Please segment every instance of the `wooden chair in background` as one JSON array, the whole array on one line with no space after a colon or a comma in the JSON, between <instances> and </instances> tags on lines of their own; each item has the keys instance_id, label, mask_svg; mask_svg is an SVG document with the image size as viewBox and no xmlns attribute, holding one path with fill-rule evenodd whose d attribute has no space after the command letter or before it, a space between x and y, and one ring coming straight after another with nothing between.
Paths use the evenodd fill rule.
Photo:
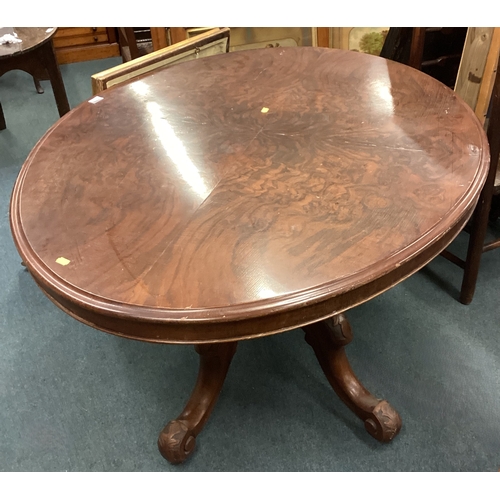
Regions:
<instances>
[{"instance_id":1,"label":"wooden chair in background","mask_svg":"<svg viewBox=\"0 0 500 500\"><path fill-rule=\"evenodd\" d=\"M500 238L485 244L488 222L496 220L500 214L500 166L499 161L500 139L500 77L498 69L500 62L500 28L468 28L454 85L454 90L474 111L480 122L486 128L490 147L491 162L489 173L474 213L465 230L470 233L466 260L460 258L448 250L443 251L441 255L464 270L459 299L461 303L468 304L473 300L481 259L483 253L500 247ZM392 34L388 33L388 40L381 55L407 64L420 70L425 70L424 52L426 39L429 31L436 28L394 28ZM431 62L440 64L448 55ZM495 205L492 211L492 201Z\"/></svg>"},{"instance_id":2,"label":"wooden chair in background","mask_svg":"<svg viewBox=\"0 0 500 500\"><path fill-rule=\"evenodd\" d=\"M467 102L487 131L490 148L491 161L488 176L474 213L466 230L470 233L466 260L461 259L446 249L442 254L443 256L464 270L459 300L464 304L468 304L473 300L480 265L481 257L483 253L500 247L500 238L489 242L485 244L487 230L489 219L495 219L497 214L491 211L493 197L500 195L500 167L499 162L500 140L500 76L498 71L500 52L500 28L469 28L465 42L463 54L455 85L455 91Z\"/></svg>"},{"instance_id":3,"label":"wooden chair in background","mask_svg":"<svg viewBox=\"0 0 500 500\"><path fill-rule=\"evenodd\" d=\"M463 269L464 273L459 300L464 304L468 304L472 301L475 291L482 253L495 249L500 247L500 237L485 244L488 221L498 218L498 211L491 211L493 197L500 195L499 153L500 149L500 73L497 69L491 97L491 104L489 122L487 128L488 139L490 146L491 163L488 176L469 226L468 230L470 234L467 255L465 261L445 249L442 255Z\"/></svg>"},{"instance_id":4,"label":"wooden chair in background","mask_svg":"<svg viewBox=\"0 0 500 500\"><path fill-rule=\"evenodd\" d=\"M380 55L386 58L408 65L427 73L453 89L462 56L468 28L439 28L435 27L429 28L391 28L390 28Z\"/></svg>"},{"instance_id":5,"label":"wooden chair in background","mask_svg":"<svg viewBox=\"0 0 500 500\"><path fill-rule=\"evenodd\" d=\"M187 38L180 32L181 28L172 28L154 27L139 29L139 34L145 33L149 43L145 44L143 40L138 38L134 28L130 27L117 27L118 37L118 41L123 62L127 62L147 54L161 49L179 42ZM147 37L148 32L151 37Z\"/></svg>"},{"instance_id":6,"label":"wooden chair in background","mask_svg":"<svg viewBox=\"0 0 500 500\"><path fill-rule=\"evenodd\" d=\"M123 62L127 62L134 59L138 58L142 54L140 54L135 33L133 27L117 27L118 36L118 40L122 57Z\"/></svg>"},{"instance_id":7,"label":"wooden chair in background","mask_svg":"<svg viewBox=\"0 0 500 500\"><path fill-rule=\"evenodd\" d=\"M112 86L172 65L200 57L204 57L229 51L229 38L230 32L229 28L215 28L196 36L153 52L91 76L92 90L94 95Z\"/></svg>"}]
</instances>

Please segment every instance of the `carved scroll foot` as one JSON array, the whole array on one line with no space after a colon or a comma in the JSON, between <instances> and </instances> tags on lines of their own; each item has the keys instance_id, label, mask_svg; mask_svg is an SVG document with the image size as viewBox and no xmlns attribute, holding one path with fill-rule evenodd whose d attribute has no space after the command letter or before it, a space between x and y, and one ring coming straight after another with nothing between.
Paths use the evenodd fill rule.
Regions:
<instances>
[{"instance_id":1,"label":"carved scroll foot","mask_svg":"<svg viewBox=\"0 0 500 500\"><path fill-rule=\"evenodd\" d=\"M193 453L196 443L196 438L205 424L215 404L223 385L228 369L237 346L236 342L229 343L209 344L196 345L196 350L200 356L200 367L196 385L186 406L178 418L169 422L160 433L158 441L158 448L163 457L173 464L183 463Z\"/></svg>"},{"instance_id":2,"label":"carved scroll foot","mask_svg":"<svg viewBox=\"0 0 500 500\"><path fill-rule=\"evenodd\" d=\"M400 431L402 423L401 418L387 401L376 398L362 385L353 372L345 353L345 347L352 339L352 333L350 325L344 315L341 314L332 318L302 328L306 333L305 339L311 345L322 368L331 386L342 400L358 417L364 421L365 427L369 434L379 441L384 442L391 441Z\"/></svg>"}]
</instances>

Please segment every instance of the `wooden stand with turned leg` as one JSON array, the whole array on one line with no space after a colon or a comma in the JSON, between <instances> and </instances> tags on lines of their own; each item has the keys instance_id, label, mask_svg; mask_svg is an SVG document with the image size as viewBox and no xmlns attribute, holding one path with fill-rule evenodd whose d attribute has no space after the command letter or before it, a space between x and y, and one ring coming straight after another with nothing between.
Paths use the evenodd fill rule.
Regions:
<instances>
[{"instance_id":1,"label":"wooden stand with turned leg","mask_svg":"<svg viewBox=\"0 0 500 500\"><path fill-rule=\"evenodd\" d=\"M345 352L345 346L351 342L352 338L351 328L345 316L341 314L332 318L307 326L302 328L306 333L305 339L313 348L321 367L333 389L342 400L358 417L364 421L365 427L369 434L379 441L384 442L391 441L400 431L402 423L401 418L388 402L375 397L359 382L350 365Z\"/></svg>"}]
</instances>

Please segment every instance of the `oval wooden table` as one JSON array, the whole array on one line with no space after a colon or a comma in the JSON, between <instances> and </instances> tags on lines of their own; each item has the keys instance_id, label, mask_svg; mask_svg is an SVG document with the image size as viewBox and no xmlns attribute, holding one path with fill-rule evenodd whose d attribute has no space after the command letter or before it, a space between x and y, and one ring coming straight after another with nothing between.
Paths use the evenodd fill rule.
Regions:
<instances>
[{"instance_id":1,"label":"oval wooden table","mask_svg":"<svg viewBox=\"0 0 500 500\"><path fill-rule=\"evenodd\" d=\"M238 341L302 327L330 383L342 400L364 421L367 431L380 441L390 441L400 430L401 418L389 404L371 395L353 374L343 348L353 337L343 312L387 290L425 265L453 240L471 215L487 173L489 154L486 136L471 110L447 87L414 69L374 56L322 48L279 48L230 53L184 63L101 93L102 99L85 102L57 122L37 144L24 165L15 186L11 204L11 226L17 248L35 281L54 303L75 318L95 328L129 338L151 342L197 344L201 368L196 385L184 411L163 429L158 442L161 453L174 464L186 459L219 394Z\"/></svg>"},{"instance_id":2,"label":"oval wooden table","mask_svg":"<svg viewBox=\"0 0 500 500\"><path fill-rule=\"evenodd\" d=\"M17 37L23 42L12 44L0 44L0 77L7 72L13 70L23 70L32 76L38 93L45 92L38 81L50 79L59 114L61 117L70 110L70 108L61 74L57 60L52 40L57 30L55 27L33 28L14 27ZM0 130L6 129L6 124L2 108L0 103Z\"/></svg>"}]
</instances>

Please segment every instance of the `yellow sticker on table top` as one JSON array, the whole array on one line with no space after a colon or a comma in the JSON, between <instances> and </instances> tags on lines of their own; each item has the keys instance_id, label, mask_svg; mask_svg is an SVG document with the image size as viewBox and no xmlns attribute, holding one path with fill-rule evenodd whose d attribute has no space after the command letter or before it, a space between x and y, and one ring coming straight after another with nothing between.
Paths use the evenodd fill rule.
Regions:
<instances>
[{"instance_id":1,"label":"yellow sticker on table top","mask_svg":"<svg viewBox=\"0 0 500 500\"><path fill-rule=\"evenodd\" d=\"M56 263L60 264L60 265L64 266L68 265L71 261L63 257L60 257L56 259Z\"/></svg>"}]
</instances>

